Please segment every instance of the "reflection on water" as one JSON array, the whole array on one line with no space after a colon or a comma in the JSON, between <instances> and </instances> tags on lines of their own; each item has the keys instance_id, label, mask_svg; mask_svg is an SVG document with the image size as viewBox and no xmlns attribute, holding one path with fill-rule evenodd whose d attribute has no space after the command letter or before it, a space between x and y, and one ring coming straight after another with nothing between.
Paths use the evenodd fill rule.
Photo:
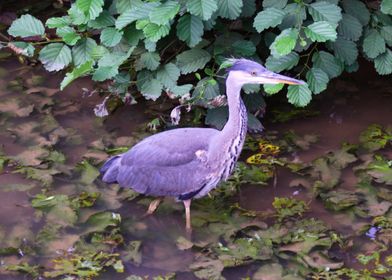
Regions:
<instances>
[{"instance_id":1,"label":"reflection on water","mask_svg":"<svg viewBox=\"0 0 392 280\"><path fill-rule=\"evenodd\" d=\"M108 186L98 181L90 182L90 172L82 171L82 181L79 173L75 173L75 166L87 157L93 163L102 162L107 156L103 150L107 147L130 146L144 135L141 129L150 118L144 111L144 104L121 107L105 120L94 117L93 109L102 99L96 95L82 97L81 88L91 88L91 83L85 80L79 81L62 92L54 93L61 76L45 74L43 84L36 81L42 73L35 69L22 72L16 69L21 66L14 62L3 62L1 66L9 72L0 79L0 140L2 152L9 157L23 156L27 164L34 168L43 164L48 168L33 181L20 174L13 173L14 167L5 167L0 177L1 194L0 235L3 240L1 246L23 247L23 242L34 240L47 222L31 207L31 199L45 187L47 191L72 196L84 191L102 193L93 208L82 208L77 222L85 222L89 216L99 211L111 211L122 214L121 229L125 243L134 240L142 240L142 260L140 266L124 261L125 272L140 275L155 275L177 272L177 279L196 279L188 269L199 252L179 249L178 238L185 235L184 227L183 206L168 198L152 217L142 218L149 201L142 198L135 201L123 200L128 197L115 186ZM365 82L359 77L349 82L341 80L331 84L330 91L317 98L312 109L321 111L319 115L309 118L294 120L284 123L273 123L268 121L271 116L267 114L265 126L267 131L275 130L281 134L292 129L298 135L319 134L319 141L308 150L286 154L290 158L306 163L332 150L339 148L342 142L356 143L360 133L370 124L390 125L392 118L392 93L388 80L378 79L370 83ZM242 185L237 200L242 208L260 211L270 211L274 197L293 197L309 202L310 210L305 216L322 219L328 226L345 235L350 235L362 225L360 219L327 210L321 200L312 198L311 193L302 187L289 187L291 181L297 177L286 169L278 168L275 178L267 186L253 185ZM81 227L67 225L57 232L57 236L47 243L42 242L43 256L19 252L18 256L13 255L1 257L2 263L11 264L19 262L21 257L24 261L49 266L51 259L57 256L59 251L70 250L83 232ZM257 266L245 266L225 270L224 275L228 280L252 275ZM354 189L357 178L346 169L341 178L345 189ZM193 233L194 244L212 241L211 237L197 226ZM125 279L123 274L110 271L100 275L101 279ZM20 275L2 271L2 279L21 279ZM47 152L57 156L47 162L43 161L39 154ZM357 265L349 253L343 258L352 266ZM41 147L45 150L23 153L31 147ZM53 151L61 152L65 157L62 162ZM26 94L26 82L32 93ZM54 213L51 222L58 222ZM196 219L200 207L194 213ZM21 77L24 83L16 82ZM59 126L63 130L54 132Z\"/></svg>"}]
</instances>

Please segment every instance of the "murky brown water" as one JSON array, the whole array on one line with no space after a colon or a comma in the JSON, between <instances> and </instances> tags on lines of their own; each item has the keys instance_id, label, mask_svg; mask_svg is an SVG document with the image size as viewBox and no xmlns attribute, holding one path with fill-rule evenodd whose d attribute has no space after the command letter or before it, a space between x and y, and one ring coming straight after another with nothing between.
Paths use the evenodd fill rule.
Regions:
<instances>
[{"instance_id":1,"label":"murky brown water","mask_svg":"<svg viewBox=\"0 0 392 280\"><path fill-rule=\"evenodd\" d=\"M268 122L268 113L264 124L267 131L275 130L282 134L286 131L293 130L299 135L310 134L318 134L320 140L308 150L290 156L306 162L337 148L344 142L356 143L359 135L368 125L375 123L386 125L392 125L392 85L387 78L380 78L368 74L365 68L361 73L334 81L329 90L317 98L312 105L312 109L320 111L318 116L296 120L281 124ZM82 87L91 88L92 84L86 79L75 83L63 91L51 96L47 94L36 94L40 102L53 103L50 113L65 130L73 131L75 137L58 143L54 146L65 155L67 165L74 166L81 161L95 141L102 139L113 139L125 136L131 136L155 116L143 112L145 108L144 104L122 107L104 120L96 118L93 112L94 106L103 100L97 94L82 97ZM177 271L177 279L195 279L188 268L194 257L192 250L178 251L175 241L178 237L185 235L182 204L175 208L162 206L153 216L143 219L139 219L146 209L145 205L129 202L119 204L112 200L112 204L95 205L95 209L116 211L122 215L125 239L139 239L143 241L142 253L143 257L141 267L125 263L126 272L141 275L156 275ZM26 235L27 230L33 236L41 226L30 203L31 197L40 191L40 185L28 191L0 191L0 225L7 235ZM303 189L289 187L289 182L296 177L287 171L278 169L276 183L265 186L242 186L239 198L240 205L247 209L263 211L270 209L274 197L296 197L310 202L310 195ZM17 141L7 129L29 121L41 121L41 113L35 110L29 117L11 117L2 122L0 111L0 124L3 129L0 133L0 148L9 156L16 155L24 151L30 144ZM24 92L7 90L8 83L16 78L29 79L34 74L44 75L40 70L32 69L22 72L15 70L21 66L13 61L0 63L0 67L6 70L6 75L0 79L0 99L14 97L19 98ZM355 230L343 216L326 210L320 200L312 200L308 216L320 218L337 231L347 234ZM0 176L0 186L12 184L32 184L31 180L27 180L21 175L11 173L12 169L7 168ZM72 194L74 179L66 176L60 176L54 180L53 186L59 193ZM71 231L66 233L64 238L53 245L52 252L61 249L67 250L77 238L77 233ZM226 279L239 279L239 275L251 275L253 267L245 267L238 269L230 269L224 272ZM55 89L58 85L61 74L51 75L44 73L45 81L42 86ZM353 188L356 178L346 171L342 177L344 188ZM113 188L98 182L98 187L103 196L113 196ZM125 279L124 274L105 273L100 279ZM4 274L0 279L21 279L19 274ZM17 262L17 257L5 257L0 259L6 263ZM274 106L281 106L279 99L273 101L268 109ZM195 239L200 237L197 228L193 234ZM129 139L124 138L124 143L129 143ZM134 220L139 220L135 227ZM45 264L47 259L39 262ZM169 205L175 202L168 200Z\"/></svg>"}]
</instances>

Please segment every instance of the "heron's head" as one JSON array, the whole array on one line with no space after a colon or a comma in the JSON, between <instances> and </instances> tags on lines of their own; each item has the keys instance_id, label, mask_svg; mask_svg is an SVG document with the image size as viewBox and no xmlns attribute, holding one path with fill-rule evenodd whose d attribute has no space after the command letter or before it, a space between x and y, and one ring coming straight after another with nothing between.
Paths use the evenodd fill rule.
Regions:
<instances>
[{"instance_id":1,"label":"heron's head","mask_svg":"<svg viewBox=\"0 0 392 280\"><path fill-rule=\"evenodd\" d=\"M282 75L273 72L268 70L264 67L258 63L250 60L244 59L236 59L232 60L231 59L232 65L228 70L229 75L235 79L237 83L241 85L248 84L281 84L300 85L305 84L305 82Z\"/></svg>"}]
</instances>

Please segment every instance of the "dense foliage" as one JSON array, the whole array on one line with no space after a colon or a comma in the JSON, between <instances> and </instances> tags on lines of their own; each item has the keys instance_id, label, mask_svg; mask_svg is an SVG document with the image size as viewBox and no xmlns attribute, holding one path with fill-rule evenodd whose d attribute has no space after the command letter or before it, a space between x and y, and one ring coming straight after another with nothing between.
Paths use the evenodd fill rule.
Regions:
<instances>
[{"instance_id":1,"label":"dense foliage","mask_svg":"<svg viewBox=\"0 0 392 280\"><path fill-rule=\"evenodd\" d=\"M306 106L311 100L313 94L318 94L326 89L328 82L344 72L357 71L359 54L373 62L375 68L380 75L392 74L392 53L390 49L392 42L392 0L383 0L380 5L375 2L369 4L356 0L333 0L323 1L301 0L266 0L262 1L248 0L154 0L150 1L134 0L78 0L70 6L65 16L49 18L44 25L40 20L29 14L23 15L14 21L7 32L15 39L7 45L20 55L31 56L38 55L45 69L52 72L67 69L67 73L61 84L61 90L80 76L91 75L93 80L99 82L110 80L109 91L124 98L139 92L147 99L157 100L164 92L172 98L182 98L188 102L201 104L209 108L214 107L214 101L224 90L217 72L227 57L247 57L265 62L266 67L275 72L291 71L292 75L307 81L307 85L289 86L287 90L288 101L297 106ZM268 85L263 87L266 94L275 94L283 89L283 85ZM245 87L246 93L259 92L259 86Z\"/></svg>"}]
</instances>

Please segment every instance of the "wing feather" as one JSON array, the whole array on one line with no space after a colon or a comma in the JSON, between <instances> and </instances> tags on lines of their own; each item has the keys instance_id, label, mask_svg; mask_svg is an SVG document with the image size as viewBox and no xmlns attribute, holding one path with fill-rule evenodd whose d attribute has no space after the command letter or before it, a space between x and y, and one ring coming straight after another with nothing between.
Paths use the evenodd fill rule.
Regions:
<instances>
[{"instance_id":1,"label":"wing feather","mask_svg":"<svg viewBox=\"0 0 392 280\"><path fill-rule=\"evenodd\" d=\"M150 195L161 196L179 196L200 189L204 183L209 171L196 155L196 152L200 150L208 150L208 146L211 139L218 131L214 129L200 128L186 128L172 130L160 133L147 138L136 145L123 155L120 164L117 180L122 187L130 187L138 192Z\"/></svg>"}]
</instances>

